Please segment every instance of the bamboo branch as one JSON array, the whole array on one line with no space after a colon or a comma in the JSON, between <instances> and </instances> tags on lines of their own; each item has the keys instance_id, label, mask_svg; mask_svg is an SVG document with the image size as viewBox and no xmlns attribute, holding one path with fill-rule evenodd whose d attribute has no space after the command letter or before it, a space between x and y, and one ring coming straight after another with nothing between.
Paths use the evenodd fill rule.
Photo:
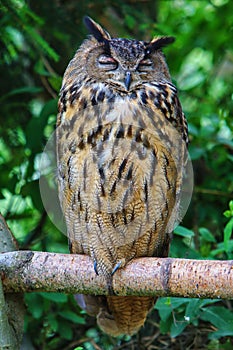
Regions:
<instances>
[{"instance_id":1,"label":"bamboo branch","mask_svg":"<svg viewBox=\"0 0 233 350\"><path fill-rule=\"evenodd\" d=\"M113 289L116 295L137 295L191 297L192 298L212 298L233 299L233 261L196 260L163 258L138 258L128 263L124 269L120 269L114 274L112 282ZM108 295L107 283L104 277L96 275L93 268L93 263L89 256L82 255L60 254L43 252L21 251L0 254L0 272L2 276L4 290L8 293L13 292L29 292L36 291L91 294L102 295Z\"/></svg>"}]
</instances>

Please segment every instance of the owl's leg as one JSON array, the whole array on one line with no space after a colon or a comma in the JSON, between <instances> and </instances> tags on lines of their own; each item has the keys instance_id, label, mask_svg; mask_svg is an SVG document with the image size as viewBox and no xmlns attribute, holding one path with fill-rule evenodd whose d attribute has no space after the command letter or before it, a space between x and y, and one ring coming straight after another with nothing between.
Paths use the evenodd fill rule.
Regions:
<instances>
[{"instance_id":1,"label":"owl's leg","mask_svg":"<svg viewBox=\"0 0 233 350\"><path fill-rule=\"evenodd\" d=\"M102 247L104 246L96 248L97 247L90 247L91 258L93 259L94 265L94 269L96 274L99 275L111 276L111 274L113 267L113 263L111 255L106 247Z\"/></svg>"},{"instance_id":2,"label":"owl's leg","mask_svg":"<svg viewBox=\"0 0 233 350\"><path fill-rule=\"evenodd\" d=\"M83 254L84 252L84 250L82 244L78 243L80 242L76 240L72 237L72 238L68 236L68 244L70 252L74 254Z\"/></svg>"}]
</instances>

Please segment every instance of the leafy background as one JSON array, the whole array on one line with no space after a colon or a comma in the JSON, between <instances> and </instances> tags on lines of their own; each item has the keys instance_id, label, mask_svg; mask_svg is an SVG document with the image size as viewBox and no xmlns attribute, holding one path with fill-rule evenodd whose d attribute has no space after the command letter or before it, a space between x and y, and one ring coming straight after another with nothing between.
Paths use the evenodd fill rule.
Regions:
<instances>
[{"instance_id":1,"label":"leafy background","mask_svg":"<svg viewBox=\"0 0 233 350\"><path fill-rule=\"evenodd\" d=\"M194 170L195 184L191 204L182 224L175 231L170 254L175 257L214 259L233 259L233 203L232 199L233 123L232 115L233 105L233 49L232 45L233 31L233 2L229 0L209 0L191 1L187 0L163 1L132 0L115 2L104 0L91 1L57 0L46 1L2 0L0 4L1 47L0 52L0 101L1 107L0 122L0 209L17 239L21 249L27 249L60 252L68 252L67 239L49 219L41 201L39 186L38 163L47 141L55 128L57 109L57 98L64 70L80 44L87 34L82 22L83 16L87 14L99 22L115 36L149 39L155 35L174 35L177 41L165 51L174 82L179 88L182 105L188 120L190 137L190 154ZM115 339L102 334L92 319L79 309L72 296L58 294L34 293L24 295L28 308L25 323L25 349L71 349L110 349L232 349L233 329L232 301L167 298L159 299L144 328L134 337L120 337Z\"/></svg>"}]
</instances>

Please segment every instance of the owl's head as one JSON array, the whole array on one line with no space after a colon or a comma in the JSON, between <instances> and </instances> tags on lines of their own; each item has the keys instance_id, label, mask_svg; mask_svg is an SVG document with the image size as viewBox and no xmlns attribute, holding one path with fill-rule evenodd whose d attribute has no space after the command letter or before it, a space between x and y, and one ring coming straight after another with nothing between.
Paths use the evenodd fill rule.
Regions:
<instances>
[{"instance_id":1,"label":"owl's head","mask_svg":"<svg viewBox=\"0 0 233 350\"><path fill-rule=\"evenodd\" d=\"M149 42L118 38L112 38L109 33L93 20L89 17L85 17L84 22L91 35L81 46L74 58L70 63L69 70L74 80L75 73L84 76L90 81L101 82L109 85L113 88L119 91L127 93L142 86L143 83L163 81L163 80L170 81L170 76L164 55L160 49L176 40L172 37L158 37L153 39Z\"/></svg>"}]
</instances>

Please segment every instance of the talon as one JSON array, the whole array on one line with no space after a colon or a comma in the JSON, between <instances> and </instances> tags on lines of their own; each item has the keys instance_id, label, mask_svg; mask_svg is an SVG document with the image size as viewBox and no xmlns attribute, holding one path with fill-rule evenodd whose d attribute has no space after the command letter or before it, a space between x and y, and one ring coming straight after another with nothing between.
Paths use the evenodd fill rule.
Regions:
<instances>
[{"instance_id":1,"label":"talon","mask_svg":"<svg viewBox=\"0 0 233 350\"><path fill-rule=\"evenodd\" d=\"M94 261L94 270L97 276L98 274L99 276L97 268L97 263L98 262Z\"/></svg>"},{"instance_id":2,"label":"talon","mask_svg":"<svg viewBox=\"0 0 233 350\"><path fill-rule=\"evenodd\" d=\"M117 263L114 267L111 273L111 276L113 276L113 275L121 266L122 265L122 261L121 261Z\"/></svg>"}]
</instances>

